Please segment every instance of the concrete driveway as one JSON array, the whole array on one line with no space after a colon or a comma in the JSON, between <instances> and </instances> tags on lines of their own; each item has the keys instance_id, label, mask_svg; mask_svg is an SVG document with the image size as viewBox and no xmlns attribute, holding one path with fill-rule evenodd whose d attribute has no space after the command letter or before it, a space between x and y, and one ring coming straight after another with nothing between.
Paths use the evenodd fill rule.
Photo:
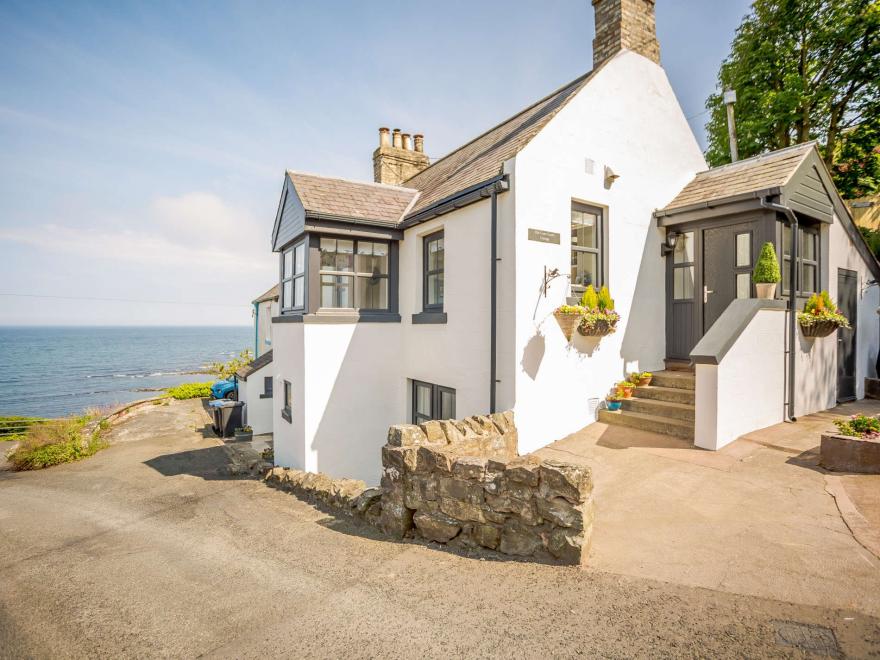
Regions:
<instances>
[{"instance_id":1,"label":"concrete driveway","mask_svg":"<svg viewBox=\"0 0 880 660\"><path fill-rule=\"evenodd\" d=\"M198 402L143 407L112 433L113 446L86 461L33 473L0 473L0 657L280 657L632 657L636 656L801 657L807 652L858 657L880 653L880 621L869 614L869 598L855 595L852 604L787 602L784 591L773 597L735 592L727 582L707 588L649 578L636 571L615 570L605 546L620 523L621 505L602 504L594 545L595 562L585 570L456 555L421 543L395 543L349 521L337 519L256 480L230 480L220 476L229 458L220 443L203 431L207 420ZM640 555L657 565L683 562L661 543ZM669 536L624 529L638 546ZM636 502L649 520L660 508ZM687 473L696 467L675 462ZM606 449L622 456L628 450Z\"/></svg>"}]
</instances>

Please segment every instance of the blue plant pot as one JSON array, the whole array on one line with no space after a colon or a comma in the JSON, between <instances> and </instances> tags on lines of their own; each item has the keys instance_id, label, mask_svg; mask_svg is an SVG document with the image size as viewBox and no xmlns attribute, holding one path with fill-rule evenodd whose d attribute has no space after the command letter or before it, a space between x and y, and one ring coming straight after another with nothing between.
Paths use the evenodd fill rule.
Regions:
<instances>
[{"instance_id":1,"label":"blue plant pot","mask_svg":"<svg viewBox=\"0 0 880 660\"><path fill-rule=\"evenodd\" d=\"M608 410L612 411L616 411L620 409L622 405L622 401L608 401L606 402Z\"/></svg>"}]
</instances>

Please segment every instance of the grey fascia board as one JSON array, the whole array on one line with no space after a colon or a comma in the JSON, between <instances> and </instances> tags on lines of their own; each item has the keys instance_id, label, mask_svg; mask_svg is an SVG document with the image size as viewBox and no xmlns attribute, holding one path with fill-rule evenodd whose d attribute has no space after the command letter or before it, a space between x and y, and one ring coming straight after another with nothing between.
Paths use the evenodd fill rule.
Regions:
<instances>
[{"instance_id":1,"label":"grey fascia board","mask_svg":"<svg viewBox=\"0 0 880 660\"><path fill-rule=\"evenodd\" d=\"M654 217L659 219L684 213L706 209L710 209L738 202L759 199L769 196L779 195L782 191L778 186L766 189L749 192L727 197L670 209L662 209L654 211Z\"/></svg>"},{"instance_id":2,"label":"grey fascia board","mask_svg":"<svg viewBox=\"0 0 880 660\"><path fill-rule=\"evenodd\" d=\"M745 299L734 299L690 353L691 362L702 364L718 365L742 333L759 311L764 309L784 312L787 308L785 300Z\"/></svg>"},{"instance_id":3,"label":"grey fascia board","mask_svg":"<svg viewBox=\"0 0 880 660\"><path fill-rule=\"evenodd\" d=\"M398 323L402 320L399 313L357 311L335 312L324 311L313 314L289 314L271 318L273 323L335 324L370 323Z\"/></svg>"},{"instance_id":4,"label":"grey fascia board","mask_svg":"<svg viewBox=\"0 0 880 660\"><path fill-rule=\"evenodd\" d=\"M508 175L500 174L486 181L479 183L440 200L425 209L405 218L400 227L405 229L427 221L433 218L453 211L481 200L490 198L492 188L497 192L503 192L509 189Z\"/></svg>"}]
</instances>

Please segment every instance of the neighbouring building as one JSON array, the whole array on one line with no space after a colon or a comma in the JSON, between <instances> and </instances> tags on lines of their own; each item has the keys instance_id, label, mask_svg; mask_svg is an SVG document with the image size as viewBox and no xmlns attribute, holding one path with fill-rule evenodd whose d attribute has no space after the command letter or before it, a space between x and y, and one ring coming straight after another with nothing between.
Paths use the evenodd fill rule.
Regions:
<instances>
[{"instance_id":1,"label":"neighbouring building","mask_svg":"<svg viewBox=\"0 0 880 660\"><path fill-rule=\"evenodd\" d=\"M709 170L660 62L652 0L593 0L596 18L593 69L432 163L424 153L424 138L382 128L373 158L373 183L286 171L272 234L272 249L280 255L279 308L271 323L271 421L277 465L379 481L381 448L389 425L514 410L521 451L534 450L596 421L598 405L615 382L635 370L657 372L654 384L618 413L599 409L602 420L692 438L697 445L717 449L746 431L834 405L835 400L862 396L862 377L873 374L878 345L878 265L859 236L812 144ZM785 286L774 301L755 301L749 273L763 241L773 241L785 269L796 268L798 306L809 292L828 288L854 320L854 331L813 341L788 334ZM599 339L576 335L568 342L552 315L555 308L581 293L586 285L609 286L621 318L617 332ZM791 217L799 219L800 256L790 265ZM791 346L796 354L793 374L786 357ZM682 371L662 372L667 361Z\"/></svg>"},{"instance_id":2,"label":"neighbouring building","mask_svg":"<svg viewBox=\"0 0 880 660\"><path fill-rule=\"evenodd\" d=\"M254 357L257 358L272 348L272 319L279 314L279 293L280 285L276 284L252 302L255 333L254 342Z\"/></svg>"}]
</instances>

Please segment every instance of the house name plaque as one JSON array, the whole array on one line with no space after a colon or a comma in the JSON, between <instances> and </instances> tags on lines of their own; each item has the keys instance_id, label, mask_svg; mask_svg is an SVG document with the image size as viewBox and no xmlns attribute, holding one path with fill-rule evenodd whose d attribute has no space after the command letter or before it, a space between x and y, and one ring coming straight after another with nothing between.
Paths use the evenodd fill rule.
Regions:
<instances>
[{"instance_id":1,"label":"house name plaque","mask_svg":"<svg viewBox=\"0 0 880 660\"><path fill-rule=\"evenodd\" d=\"M558 233L538 229L530 228L528 230L528 240L553 244L560 244L560 234Z\"/></svg>"}]
</instances>

